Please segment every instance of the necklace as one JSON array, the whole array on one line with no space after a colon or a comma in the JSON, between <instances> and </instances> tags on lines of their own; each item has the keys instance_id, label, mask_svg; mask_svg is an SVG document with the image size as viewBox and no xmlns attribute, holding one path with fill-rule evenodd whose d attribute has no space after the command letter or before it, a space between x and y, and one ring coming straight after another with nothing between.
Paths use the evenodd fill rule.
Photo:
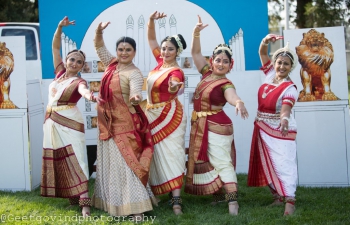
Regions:
<instances>
[{"instance_id":1,"label":"necklace","mask_svg":"<svg viewBox=\"0 0 350 225\"><path fill-rule=\"evenodd\" d=\"M124 67L120 69L119 68L119 63L117 67L117 68L114 73L118 73L123 70L130 66L130 65L134 63L132 62L130 63Z\"/></svg>"},{"instance_id":2,"label":"necklace","mask_svg":"<svg viewBox=\"0 0 350 225\"><path fill-rule=\"evenodd\" d=\"M162 67L162 68L166 68L173 67L176 65L177 65L177 64L176 60L171 63L166 63L164 60Z\"/></svg>"},{"instance_id":3,"label":"necklace","mask_svg":"<svg viewBox=\"0 0 350 225\"><path fill-rule=\"evenodd\" d=\"M194 97L195 99L199 99L200 95L201 92L203 91L210 85L215 81L222 78L226 78L226 76L223 76L212 74L210 75L202 80L202 81L199 82L195 91ZM208 84L204 87L201 89L199 89L200 85L202 85L204 82L205 81L210 78L214 79L213 80L208 82Z\"/></svg>"},{"instance_id":4,"label":"necklace","mask_svg":"<svg viewBox=\"0 0 350 225\"><path fill-rule=\"evenodd\" d=\"M282 80L277 80L275 76L272 81L272 83L277 82L276 88L275 86L272 90L271 88L268 92L266 92L270 85L268 83L266 87L265 85L262 95L262 98L265 99L269 93L270 94L273 91L278 87L279 87L280 84L287 80L287 78L281 79Z\"/></svg>"}]
</instances>

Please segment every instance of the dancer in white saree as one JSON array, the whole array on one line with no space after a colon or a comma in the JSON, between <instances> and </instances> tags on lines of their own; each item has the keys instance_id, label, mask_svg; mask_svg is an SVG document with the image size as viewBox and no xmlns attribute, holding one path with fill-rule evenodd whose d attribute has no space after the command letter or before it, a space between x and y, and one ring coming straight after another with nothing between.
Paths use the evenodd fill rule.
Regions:
<instances>
[{"instance_id":1,"label":"dancer in white saree","mask_svg":"<svg viewBox=\"0 0 350 225\"><path fill-rule=\"evenodd\" d=\"M78 204L82 207L82 213L84 217L90 215L91 200L88 195L88 180L89 176L85 141L83 117L76 104L82 96L87 99L95 102L100 100L99 97L94 97L87 88L86 81L78 76L78 72L83 68L85 61L85 54L79 50L74 50L68 53L66 59L66 64L63 64L60 52L62 27L74 24L74 21L69 21L66 16L59 24L53 38L52 47L53 57L56 77L50 85L49 90L48 103L44 125L42 174L41 187L41 195L47 197L52 197L69 198L71 205Z\"/></svg>"},{"instance_id":2,"label":"dancer in white saree","mask_svg":"<svg viewBox=\"0 0 350 225\"><path fill-rule=\"evenodd\" d=\"M248 181L248 186L266 186L268 185L275 199L272 205L283 205L283 201L286 201L284 215L290 215L294 213L295 209L295 195L297 180L296 145L295 141L297 130L295 119L291 114L291 110L298 96L296 87L289 77L290 72L295 68L297 60L295 53L289 49L288 43L286 47L277 50L274 54L271 62L268 53L268 44L282 38L283 37L269 34L261 42L259 51L260 57L263 67L261 68L264 72L266 76L265 81L258 90L258 110L256 119L254 125L254 130L252 140Z\"/></svg>"},{"instance_id":3,"label":"dancer in white saree","mask_svg":"<svg viewBox=\"0 0 350 225\"><path fill-rule=\"evenodd\" d=\"M182 203L180 196L181 188L183 184L183 179L185 168L185 142L184 137L186 129L186 116L181 103L177 98L179 92L183 92L184 74L177 63L176 59L186 47L186 42L180 34L166 37L162 41L160 47L156 39L154 20L160 19L167 16L163 13L154 12L150 17L148 24L148 39L149 45L158 64L149 74L147 80L147 91L148 93L147 106L145 113L149 121L154 144L154 154L150 169L150 176L149 180L152 190L155 195L170 193L174 213L177 215L182 213L180 204Z\"/></svg>"}]
</instances>

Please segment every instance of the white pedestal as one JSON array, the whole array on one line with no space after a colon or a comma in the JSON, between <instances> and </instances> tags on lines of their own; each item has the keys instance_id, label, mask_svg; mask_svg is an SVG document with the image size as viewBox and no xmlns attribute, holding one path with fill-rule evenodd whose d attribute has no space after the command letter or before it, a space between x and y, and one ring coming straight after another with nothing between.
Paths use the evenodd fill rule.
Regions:
<instances>
[{"instance_id":1,"label":"white pedestal","mask_svg":"<svg viewBox=\"0 0 350 225\"><path fill-rule=\"evenodd\" d=\"M0 190L9 190L14 191L31 190L30 178L29 155L28 130L27 109L7 109L5 110L0 110L0 141L1 145L0 152L1 157L0 170L1 170L0 177Z\"/></svg>"},{"instance_id":2,"label":"white pedestal","mask_svg":"<svg viewBox=\"0 0 350 225\"><path fill-rule=\"evenodd\" d=\"M1 157L0 170L0 190L20 191L25 190L29 191L32 190L40 185L41 173L42 144L43 130L42 128L44 115L40 89L40 84L38 80L27 81L28 109L8 109L0 110L0 141L1 145L0 152Z\"/></svg>"},{"instance_id":3,"label":"white pedestal","mask_svg":"<svg viewBox=\"0 0 350 225\"><path fill-rule=\"evenodd\" d=\"M302 103L298 102L293 109L298 128L298 132L296 141L297 145L298 176L298 183L302 186L349 186L349 171L350 136L349 107L346 99L341 101L335 101L313 102Z\"/></svg>"}]
</instances>

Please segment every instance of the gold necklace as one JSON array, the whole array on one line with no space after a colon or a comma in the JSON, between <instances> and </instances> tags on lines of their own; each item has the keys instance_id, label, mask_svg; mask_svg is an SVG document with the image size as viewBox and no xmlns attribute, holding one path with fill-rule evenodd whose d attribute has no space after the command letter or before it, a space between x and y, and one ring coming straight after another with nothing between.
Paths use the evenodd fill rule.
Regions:
<instances>
[{"instance_id":1,"label":"gold necklace","mask_svg":"<svg viewBox=\"0 0 350 225\"><path fill-rule=\"evenodd\" d=\"M118 73L123 70L130 66L130 65L134 63L132 62L130 63L126 66L120 69L119 68L119 63L117 67L117 68L114 73Z\"/></svg>"},{"instance_id":2,"label":"gold necklace","mask_svg":"<svg viewBox=\"0 0 350 225\"><path fill-rule=\"evenodd\" d=\"M215 81L222 78L226 78L226 76L212 74L208 76L198 83L197 87L195 91L194 97L195 99L199 99L200 95L201 92L203 91L210 85ZM209 81L207 85L204 87L205 88L199 89L200 85L201 85L209 78L213 78L213 80Z\"/></svg>"},{"instance_id":3,"label":"gold necklace","mask_svg":"<svg viewBox=\"0 0 350 225\"><path fill-rule=\"evenodd\" d=\"M176 65L177 65L176 59L175 61L171 63L166 63L164 60L162 67L162 68L166 68L173 67Z\"/></svg>"}]
</instances>

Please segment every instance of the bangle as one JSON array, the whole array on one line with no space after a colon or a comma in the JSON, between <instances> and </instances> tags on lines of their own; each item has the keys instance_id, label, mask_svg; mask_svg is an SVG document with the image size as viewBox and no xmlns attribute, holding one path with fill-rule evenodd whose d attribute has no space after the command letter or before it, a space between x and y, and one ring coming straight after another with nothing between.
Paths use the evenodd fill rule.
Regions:
<instances>
[{"instance_id":1,"label":"bangle","mask_svg":"<svg viewBox=\"0 0 350 225\"><path fill-rule=\"evenodd\" d=\"M198 38L200 37L200 33L198 32L194 32L193 35L193 37Z\"/></svg>"},{"instance_id":2,"label":"bangle","mask_svg":"<svg viewBox=\"0 0 350 225\"><path fill-rule=\"evenodd\" d=\"M285 116L281 118L281 122L283 120L286 120L289 124L290 118Z\"/></svg>"},{"instance_id":3,"label":"bangle","mask_svg":"<svg viewBox=\"0 0 350 225\"><path fill-rule=\"evenodd\" d=\"M239 102L240 103L244 104L245 103L241 100L237 100L236 102L236 106Z\"/></svg>"},{"instance_id":4,"label":"bangle","mask_svg":"<svg viewBox=\"0 0 350 225\"><path fill-rule=\"evenodd\" d=\"M268 46L269 44L269 42L267 43L264 42L265 38L263 40L262 38L261 44L265 46Z\"/></svg>"}]
</instances>

